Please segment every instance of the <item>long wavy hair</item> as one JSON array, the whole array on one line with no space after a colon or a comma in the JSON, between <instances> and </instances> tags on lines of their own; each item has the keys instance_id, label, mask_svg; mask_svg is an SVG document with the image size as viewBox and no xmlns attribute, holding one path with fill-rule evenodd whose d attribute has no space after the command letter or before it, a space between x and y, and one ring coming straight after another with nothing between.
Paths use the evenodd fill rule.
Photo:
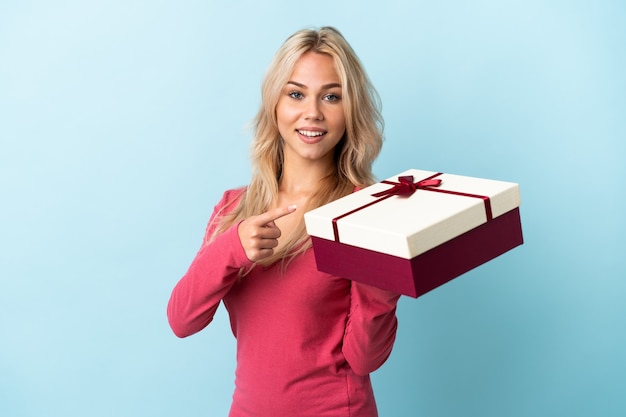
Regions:
<instances>
[{"instance_id":1,"label":"long wavy hair","mask_svg":"<svg viewBox=\"0 0 626 417\"><path fill-rule=\"evenodd\" d=\"M321 182L317 191L309 200L307 207L298 207L298 210L310 210L353 192L356 187L363 187L373 183L372 165L382 147L384 126L379 95L371 83L358 57L340 32L331 26L317 29L303 29L291 35L277 51L262 81L260 109L253 121L254 136L251 148L252 176L250 184L242 190L242 196L234 202L235 207L224 207L225 215L215 215L213 233L207 237L209 241L233 225L251 216L266 212L277 199L283 164L283 143L278 129L276 107L282 91L289 79L297 62L304 53L311 51L331 56L341 82L346 129L344 136L336 146L334 170ZM268 266L279 260L288 261L310 247L310 240L303 221L282 248L260 263Z\"/></svg>"}]
</instances>

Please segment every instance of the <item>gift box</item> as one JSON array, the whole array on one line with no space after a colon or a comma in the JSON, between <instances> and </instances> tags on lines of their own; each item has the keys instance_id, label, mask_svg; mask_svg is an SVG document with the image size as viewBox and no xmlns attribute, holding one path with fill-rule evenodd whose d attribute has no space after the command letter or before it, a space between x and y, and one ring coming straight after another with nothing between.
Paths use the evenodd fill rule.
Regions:
<instances>
[{"instance_id":1,"label":"gift box","mask_svg":"<svg viewBox=\"0 0 626 417\"><path fill-rule=\"evenodd\" d=\"M343 277L416 298L523 243L519 208L520 202L519 187L516 183L412 169L365 188L304 214L307 232L311 236L317 267L320 271Z\"/></svg>"}]
</instances>

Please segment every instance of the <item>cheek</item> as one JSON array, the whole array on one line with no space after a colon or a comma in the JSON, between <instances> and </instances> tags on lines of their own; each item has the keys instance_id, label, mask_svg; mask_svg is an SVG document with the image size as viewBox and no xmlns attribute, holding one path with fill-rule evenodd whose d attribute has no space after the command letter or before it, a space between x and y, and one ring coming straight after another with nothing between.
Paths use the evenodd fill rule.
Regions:
<instances>
[{"instance_id":1,"label":"cheek","mask_svg":"<svg viewBox=\"0 0 626 417\"><path fill-rule=\"evenodd\" d=\"M285 137L286 134L290 131L293 124L291 115L289 111L283 106L276 106L276 122L278 130L281 137Z\"/></svg>"},{"instance_id":2,"label":"cheek","mask_svg":"<svg viewBox=\"0 0 626 417\"><path fill-rule=\"evenodd\" d=\"M288 124L292 124L297 117L296 113L293 108L291 108L288 106L282 106L278 105L276 109L276 116L277 122L279 126L283 126Z\"/></svg>"},{"instance_id":3,"label":"cheek","mask_svg":"<svg viewBox=\"0 0 626 417\"><path fill-rule=\"evenodd\" d=\"M333 123L336 130L340 130L345 131L346 127L346 121L343 113L338 115L337 116L334 120Z\"/></svg>"},{"instance_id":4,"label":"cheek","mask_svg":"<svg viewBox=\"0 0 626 417\"><path fill-rule=\"evenodd\" d=\"M345 127L345 123L346 121L345 116L346 112L345 107L345 103L343 103L339 106L335 107L334 111L332 114L333 119L336 127L341 127L341 126Z\"/></svg>"}]
</instances>

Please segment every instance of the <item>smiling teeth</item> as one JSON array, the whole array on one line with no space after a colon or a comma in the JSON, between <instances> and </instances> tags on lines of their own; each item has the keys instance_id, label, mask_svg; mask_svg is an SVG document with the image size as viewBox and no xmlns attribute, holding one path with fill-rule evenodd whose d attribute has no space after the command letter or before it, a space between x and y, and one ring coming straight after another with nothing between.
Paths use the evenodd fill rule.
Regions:
<instances>
[{"instance_id":1,"label":"smiling teeth","mask_svg":"<svg viewBox=\"0 0 626 417\"><path fill-rule=\"evenodd\" d=\"M325 133L324 132L314 131L310 131L298 130L299 133L305 136L310 137L314 137L321 136Z\"/></svg>"}]
</instances>

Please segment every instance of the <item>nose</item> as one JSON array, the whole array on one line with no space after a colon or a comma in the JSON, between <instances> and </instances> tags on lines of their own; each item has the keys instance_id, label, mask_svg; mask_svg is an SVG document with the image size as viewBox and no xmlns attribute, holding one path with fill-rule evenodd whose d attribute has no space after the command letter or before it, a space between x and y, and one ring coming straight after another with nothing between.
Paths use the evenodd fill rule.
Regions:
<instances>
[{"instance_id":1,"label":"nose","mask_svg":"<svg viewBox=\"0 0 626 417\"><path fill-rule=\"evenodd\" d=\"M305 116L306 120L323 120L324 118L323 112L321 108L321 104L319 100L312 99L308 101L305 111L306 111Z\"/></svg>"}]
</instances>

